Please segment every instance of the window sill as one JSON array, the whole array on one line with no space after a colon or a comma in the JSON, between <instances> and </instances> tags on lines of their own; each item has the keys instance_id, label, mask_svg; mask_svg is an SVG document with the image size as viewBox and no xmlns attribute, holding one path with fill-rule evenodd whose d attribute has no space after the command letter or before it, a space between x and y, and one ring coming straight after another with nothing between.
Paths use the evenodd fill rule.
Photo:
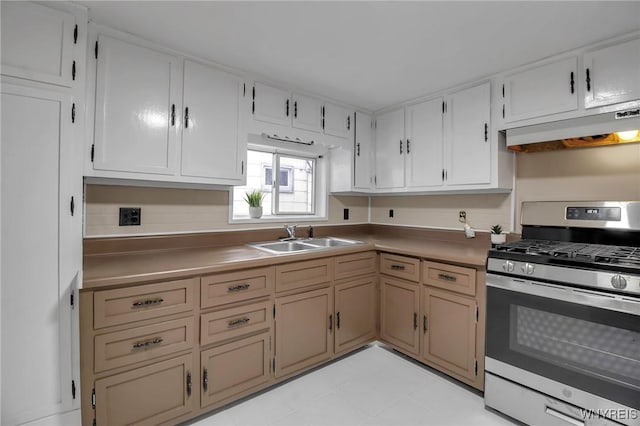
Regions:
<instances>
[{"instance_id":1,"label":"window sill","mask_svg":"<svg viewBox=\"0 0 640 426\"><path fill-rule=\"evenodd\" d=\"M288 215L286 216L264 216L258 219L255 219L247 217L238 217L229 219L229 224L245 224L268 223L281 223L304 222L324 222L328 221L328 216L308 215Z\"/></svg>"}]
</instances>

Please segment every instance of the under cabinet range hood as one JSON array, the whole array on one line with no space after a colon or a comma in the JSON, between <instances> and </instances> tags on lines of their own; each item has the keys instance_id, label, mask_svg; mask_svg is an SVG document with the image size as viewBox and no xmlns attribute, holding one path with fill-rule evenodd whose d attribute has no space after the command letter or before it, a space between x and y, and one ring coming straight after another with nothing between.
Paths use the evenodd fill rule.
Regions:
<instances>
[{"instance_id":1,"label":"under cabinet range hood","mask_svg":"<svg viewBox=\"0 0 640 426\"><path fill-rule=\"evenodd\" d=\"M506 130L506 137L508 149L517 152L535 152L555 150L640 142L640 108L607 113L516 128Z\"/></svg>"}]
</instances>

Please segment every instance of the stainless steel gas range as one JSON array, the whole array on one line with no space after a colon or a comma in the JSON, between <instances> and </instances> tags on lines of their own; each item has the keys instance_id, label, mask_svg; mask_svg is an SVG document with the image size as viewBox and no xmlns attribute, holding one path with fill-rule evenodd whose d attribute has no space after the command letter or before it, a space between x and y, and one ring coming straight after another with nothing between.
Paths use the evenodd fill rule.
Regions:
<instances>
[{"instance_id":1,"label":"stainless steel gas range","mask_svg":"<svg viewBox=\"0 0 640 426\"><path fill-rule=\"evenodd\" d=\"M640 202L523 202L521 221L523 240L497 246L489 251L487 266L487 307L485 404L527 424L536 425L640 425Z\"/></svg>"}]
</instances>

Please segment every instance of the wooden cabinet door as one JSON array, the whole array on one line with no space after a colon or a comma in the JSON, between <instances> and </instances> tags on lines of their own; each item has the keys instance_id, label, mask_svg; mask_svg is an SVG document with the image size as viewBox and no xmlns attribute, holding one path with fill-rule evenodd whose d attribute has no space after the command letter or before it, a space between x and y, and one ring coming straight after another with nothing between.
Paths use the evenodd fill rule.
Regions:
<instances>
[{"instance_id":1,"label":"wooden cabinet door","mask_svg":"<svg viewBox=\"0 0 640 426\"><path fill-rule=\"evenodd\" d=\"M351 129L353 124L352 121L351 112L347 109L338 105L330 103L324 103L323 110L323 129L325 134L344 138L348 138L351 133Z\"/></svg>"},{"instance_id":2,"label":"wooden cabinet door","mask_svg":"<svg viewBox=\"0 0 640 426\"><path fill-rule=\"evenodd\" d=\"M583 64L584 68L583 73L585 92L585 108L589 108L640 99L640 39L633 40L589 52L584 55Z\"/></svg>"},{"instance_id":3,"label":"wooden cabinet door","mask_svg":"<svg viewBox=\"0 0 640 426\"><path fill-rule=\"evenodd\" d=\"M534 68L509 75L504 79L504 95L505 109L504 122L510 122L576 110L578 106L578 81L577 58L571 57L562 60L538 66Z\"/></svg>"},{"instance_id":4,"label":"wooden cabinet door","mask_svg":"<svg viewBox=\"0 0 640 426\"><path fill-rule=\"evenodd\" d=\"M241 87L240 80L231 74L185 59L184 66L184 124L182 139L181 175L216 179L226 183L241 182L244 158L239 147L239 99Z\"/></svg>"},{"instance_id":5,"label":"wooden cabinet door","mask_svg":"<svg viewBox=\"0 0 640 426\"><path fill-rule=\"evenodd\" d=\"M335 285L335 353L339 353L366 343L376 338L376 276L371 276Z\"/></svg>"},{"instance_id":6,"label":"wooden cabinet door","mask_svg":"<svg viewBox=\"0 0 640 426\"><path fill-rule=\"evenodd\" d=\"M332 297L333 290L329 288L285 297L276 298L275 331L276 331L275 374L279 377L316 364L330 358L333 350L332 346L334 322L332 311L333 304Z\"/></svg>"},{"instance_id":7,"label":"wooden cabinet door","mask_svg":"<svg viewBox=\"0 0 640 426\"><path fill-rule=\"evenodd\" d=\"M293 109L291 113L292 117L292 124L295 128L319 132L321 131L321 116L322 104L320 100L309 96L293 93L292 99L293 103Z\"/></svg>"},{"instance_id":8,"label":"wooden cabinet door","mask_svg":"<svg viewBox=\"0 0 640 426\"><path fill-rule=\"evenodd\" d=\"M255 82L253 90L253 115L256 120L268 122L287 126L291 126L291 107L290 92L271 86L261 83Z\"/></svg>"},{"instance_id":9,"label":"wooden cabinet door","mask_svg":"<svg viewBox=\"0 0 640 426\"><path fill-rule=\"evenodd\" d=\"M472 298L461 296L446 291L425 287L422 310L422 355L425 360L463 377L474 380L476 375L476 329L477 323L476 316L477 308L476 301Z\"/></svg>"},{"instance_id":10,"label":"wooden cabinet door","mask_svg":"<svg viewBox=\"0 0 640 426\"><path fill-rule=\"evenodd\" d=\"M404 109L398 109L380 115L376 117L375 150L376 188L400 188L404 186L404 171L405 167L404 144Z\"/></svg>"},{"instance_id":11,"label":"wooden cabinet door","mask_svg":"<svg viewBox=\"0 0 640 426\"><path fill-rule=\"evenodd\" d=\"M442 171L443 167L443 98L438 98L433 100L408 107L405 114L406 148L406 174L405 181L407 186L412 187L439 186L443 185Z\"/></svg>"},{"instance_id":12,"label":"wooden cabinet door","mask_svg":"<svg viewBox=\"0 0 640 426\"><path fill-rule=\"evenodd\" d=\"M270 378L271 340L271 333L267 332L201 352L201 377L202 389L201 406L204 407L234 396L267 382Z\"/></svg>"},{"instance_id":13,"label":"wooden cabinet door","mask_svg":"<svg viewBox=\"0 0 640 426\"><path fill-rule=\"evenodd\" d=\"M71 409L72 352L71 347L72 312L68 300L81 269L81 257L73 258L78 252L75 241L81 241L81 193L72 194L71 181L80 178L80 172L74 177L74 152L71 140L70 118L71 102L70 96L53 91L1 84L1 196L2 216L1 233L2 273L0 282L2 297L2 383L5 390L2 394L2 416L0 423L4 425L20 424ZM76 210L73 217L70 211L70 200L74 195Z\"/></svg>"},{"instance_id":14,"label":"wooden cabinet door","mask_svg":"<svg viewBox=\"0 0 640 426\"><path fill-rule=\"evenodd\" d=\"M95 385L95 394L96 402L95 406L96 424L113 426L128 425L153 425L165 422L188 413L193 410L194 388L198 382L198 378L192 368L193 355L189 354L123 373L96 380Z\"/></svg>"},{"instance_id":15,"label":"wooden cabinet door","mask_svg":"<svg viewBox=\"0 0 640 426\"><path fill-rule=\"evenodd\" d=\"M66 86L72 86L73 54L75 18L72 14L43 5L27 2L16 2L8 1L1 3L1 26L2 74Z\"/></svg>"},{"instance_id":16,"label":"wooden cabinet door","mask_svg":"<svg viewBox=\"0 0 640 426\"><path fill-rule=\"evenodd\" d=\"M446 125L446 134L445 153L447 174L446 185L486 184L491 182L491 134L490 111L490 82L452 94L448 99L445 117Z\"/></svg>"},{"instance_id":17,"label":"wooden cabinet door","mask_svg":"<svg viewBox=\"0 0 640 426\"><path fill-rule=\"evenodd\" d=\"M372 184L373 136L372 121L371 116L361 113L356 112L354 115L355 130L354 131L354 187L361 189L370 189Z\"/></svg>"},{"instance_id":18,"label":"wooden cabinet door","mask_svg":"<svg viewBox=\"0 0 640 426\"><path fill-rule=\"evenodd\" d=\"M381 275L380 279L381 293L381 338L386 341L398 347L415 354L419 353L418 315L419 309L419 288L418 284L391 278Z\"/></svg>"},{"instance_id":19,"label":"wooden cabinet door","mask_svg":"<svg viewBox=\"0 0 640 426\"><path fill-rule=\"evenodd\" d=\"M181 83L179 77L179 58L106 36L101 34L98 38L98 49L96 87L94 169L168 175L175 174L178 134L180 126L180 107Z\"/></svg>"}]
</instances>

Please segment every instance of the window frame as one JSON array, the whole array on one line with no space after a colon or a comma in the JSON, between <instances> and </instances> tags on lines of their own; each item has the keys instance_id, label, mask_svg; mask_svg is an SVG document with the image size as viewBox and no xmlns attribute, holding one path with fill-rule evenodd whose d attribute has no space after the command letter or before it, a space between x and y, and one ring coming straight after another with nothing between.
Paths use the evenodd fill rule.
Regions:
<instances>
[{"instance_id":1,"label":"window frame","mask_svg":"<svg viewBox=\"0 0 640 426\"><path fill-rule=\"evenodd\" d=\"M284 154L277 152L274 155L274 164L277 171L274 184L272 188L272 216L290 216L294 215L307 216L316 216L316 210L317 184L316 180L317 158L288 154ZM291 158L299 160L313 161L312 180L312 196L310 212L280 211L280 172L281 168L280 161L283 156L287 158ZM292 172L290 176L292 189L295 187L293 182L295 173L292 168ZM295 195L295 190L293 192Z\"/></svg>"}]
</instances>

